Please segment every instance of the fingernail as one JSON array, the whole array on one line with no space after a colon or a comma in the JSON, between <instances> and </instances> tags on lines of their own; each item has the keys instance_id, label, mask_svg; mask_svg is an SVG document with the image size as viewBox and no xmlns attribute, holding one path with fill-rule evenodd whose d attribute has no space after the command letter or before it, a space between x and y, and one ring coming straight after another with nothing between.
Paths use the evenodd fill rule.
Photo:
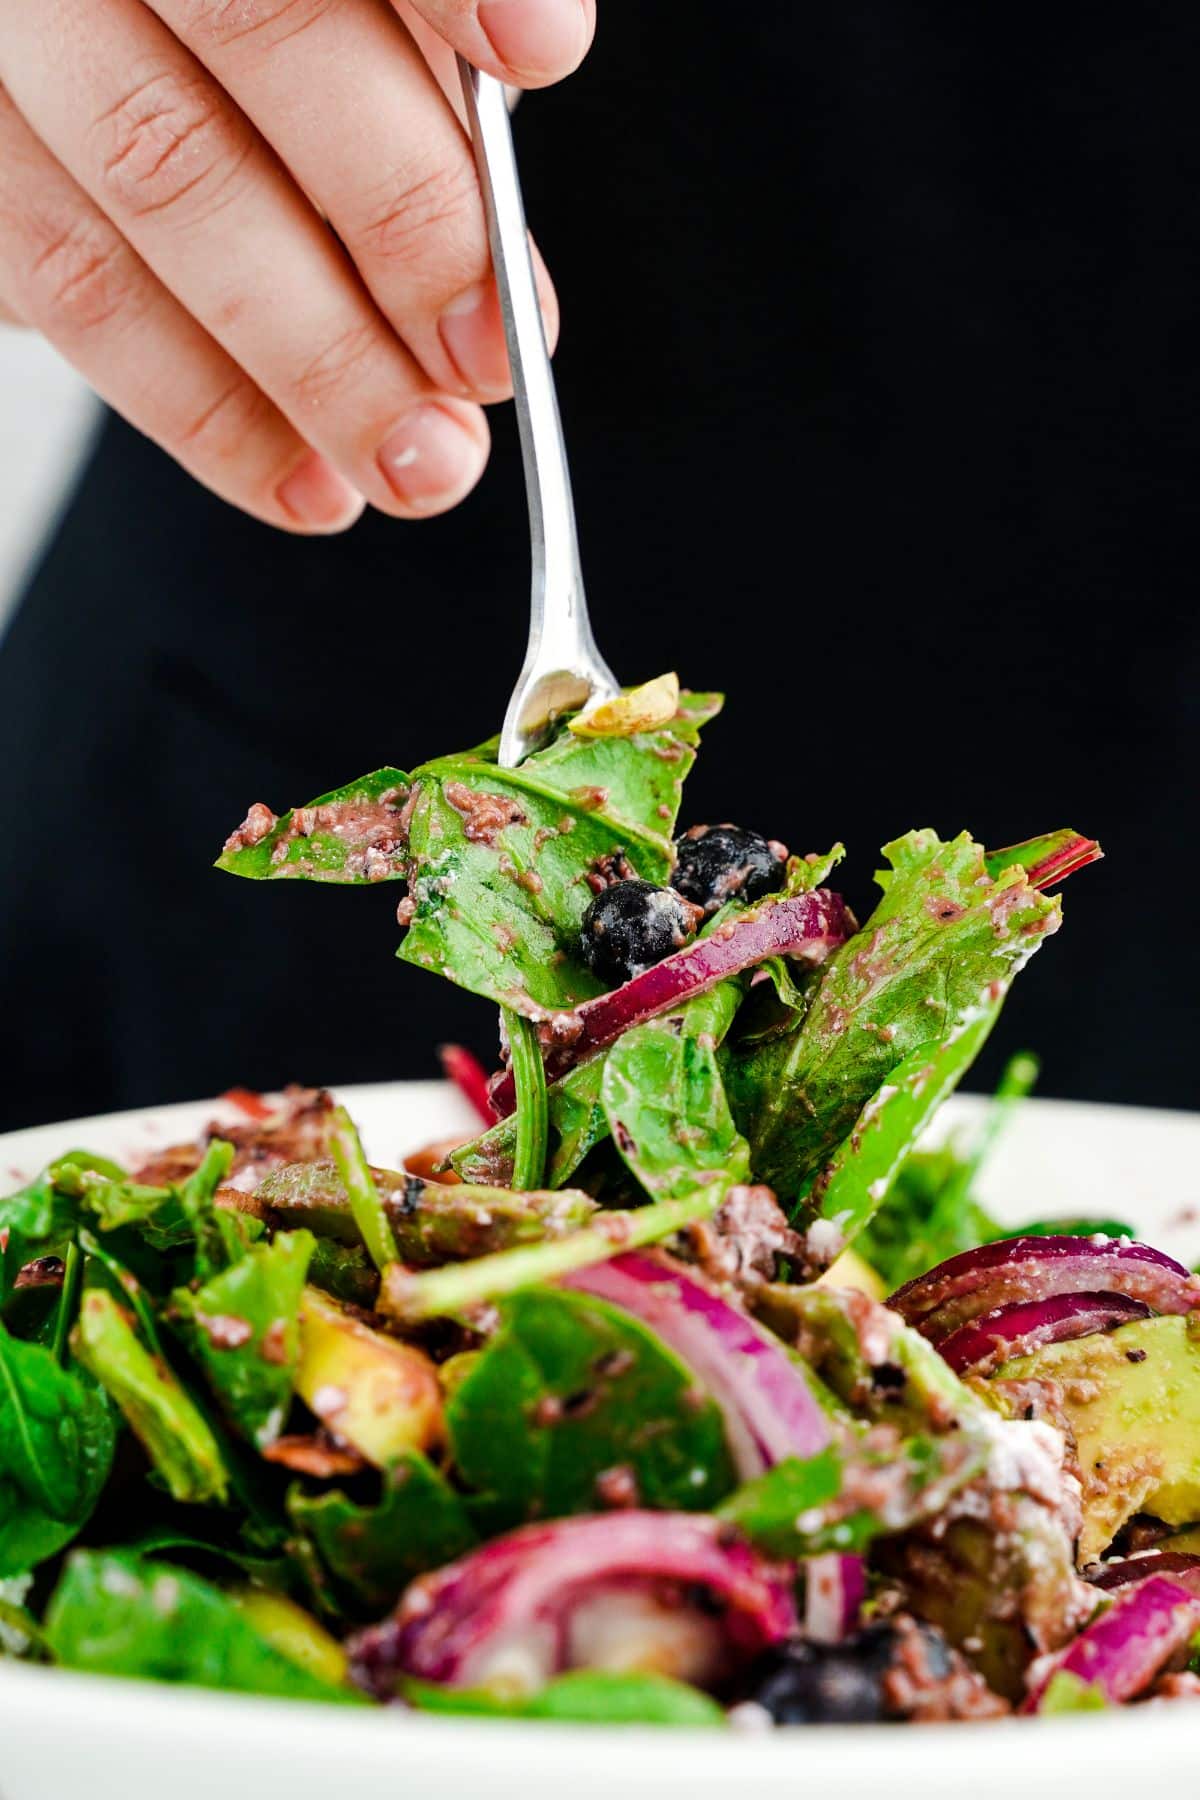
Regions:
<instances>
[{"instance_id":1,"label":"fingernail","mask_svg":"<svg viewBox=\"0 0 1200 1800\"><path fill-rule=\"evenodd\" d=\"M489 396L507 395L512 386L498 297L494 281L489 278L466 289L444 308L439 323L439 333L447 353L467 387L479 394Z\"/></svg>"},{"instance_id":2,"label":"fingernail","mask_svg":"<svg viewBox=\"0 0 1200 1800\"><path fill-rule=\"evenodd\" d=\"M396 498L417 513L435 512L449 505L473 486L486 462L486 448L472 428L479 415L464 403L460 411L452 400L445 399L422 403L398 425L378 452L378 463Z\"/></svg>"},{"instance_id":3,"label":"fingernail","mask_svg":"<svg viewBox=\"0 0 1200 1800\"><path fill-rule=\"evenodd\" d=\"M581 60L587 44L587 22L581 0L479 0L476 16L498 59L516 76L540 79L567 73Z\"/></svg>"},{"instance_id":4,"label":"fingernail","mask_svg":"<svg viewBox=\"0 0 1200 1800\"><path fill-rule=\"evenodd\" d=\"M489 278L466 289L444 308L438 326L444 348L462 379L472 391L485 398L509 397L513 388L498 294L494 279ZM558 302L553 285L536 246L531 246L536 284L549 347L553 350L558 334Z\"/></svg>"},{"instance_id":5,"label":"fingernail","mask_svg":"<svg viewBox=\"0 0 1200 1800\"><path fill-rule=\"evenodd\" d=\"M349 525L361 513L364 503L362 496L317 452L309 452L277 488L276 498L287 513L298 524L317 530L337 530Z\"/></svg>"}]
</instances>

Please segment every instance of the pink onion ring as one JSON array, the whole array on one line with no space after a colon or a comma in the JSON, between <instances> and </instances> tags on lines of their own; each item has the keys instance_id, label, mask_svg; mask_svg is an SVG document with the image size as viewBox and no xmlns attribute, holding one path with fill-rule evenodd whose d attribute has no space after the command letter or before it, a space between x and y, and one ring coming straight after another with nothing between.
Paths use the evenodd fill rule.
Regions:
<instances>
[{"instance_id":1,"label":"pink onion ring","mask_svg":"<svg viewBox=\"0 0 1200 1800\"><path fill-rule=\"evenodd\" d=\"M786 1457L810 1458L832 1441L830 1420L812 1393L801 1367L782 1343L692 1271L662 1255L633 1251L567 1276L563 1284L613 1304L637 1318L685 1362L722 1409L731 1451L740 1480L754 1479Z\"/></svg>"},{"instance_id":2,"label":"pink onion ring","mask_svg":"<svg viewBox=\"0 0 1200 1800\"><path fill-rule=\"evenodd\" d=\"M1120 1294L1102 1293L1056 1295L1049 1299L997 1307L936 1341L939 1353L956 1373L987 1372L1002 1363L1041 1346L1101 1332L1133 1320L1151 1316L1151 1309L1143 1302Z\"/></svg>"},{"instance_id":3,"label":"pink onion ring","mask_svg":"<svg viewBox=\"0 0 1200 1800\"><path fill-rule=\"evenodd\" d=\"M1200 1601L1178 1582L1161 1576L1153 1576L1120 1589L1111 1606L1092 1622L1063 1650L1034 1664L1033 1685L1020 1710L1026 1713L1039 1712L1055 1674L1066 1673L1094 1689L1110 1704L1121 1704L1139 1696L1200 1626Z\"/></svg>"},{"instance_id":4,"label":"pink onion ring","mask_svg":"<svg viewBox=\"0 0 1200 1800\"><path fill-rule=\"evenodd\" d=\"M646 1593L669 1590L676 1613L692 1589L706 1590L718 1607L701 1609L704 1619L717 1622L727 1660L740 1664L794 1632L797 1621L789 1571L761 1557L731 1529L709 1516L631 1510L525 1526L412 1583L391 1618L358 1634L349 1647L355 1679L374 1693L387 1698L403 1675L458 1686L483 1684L503 1657L534 1687L572 1666L571 1617L585 1606L611 1596L617 1605L639 1583Z\"/></svg>"},{"instance_id":5,"label":"pink onion ring","mask_svg":"<svg viewBox=\"0 0 1200 1800\"><path fill-rule=\"evenodd\" d=\"M1156 1551L1126 1557L1099 1565L1087 1572L1087 1580L1093 1585L1109 1591L1155 1576L1166 1576L1186 1587L1194 1595L1200 1598L1200 1555L1183 1552Z\"/></svg>"},{"instance_id":6,"label":"pink onion ring","mask_svg":"<svg viewBox=\"0 0 1200 1800\"><path fill-rule=\"evenodd\" d=\"M827 1644L840 1642L853 1633L857 1626L861 1607L866 1594L866 1577L863 1559L859 1556L832 1552L810 1558L804 1563L805 1582L804 1636L812 1641Z\"/></svg>"},{"instance_id":7,"label":"pink onion ring","mask_svg":"<svg viewBox=\"0 0 1200 1800\"><path fill-rule=\"evenodd\" d=\"M1200 1282L1179 1263L1149 1246L1104 1237L1030 1236L990 1243L949 1259L901 1288L887 1301L889 1306L936 1344L967 1323L1002 1306L1048 1300L1062 1294L1097 1293L1117 1294L1146 1304L1155 1313L1185 1314L1200 1306Z\"/></svg>"}]
</instances>

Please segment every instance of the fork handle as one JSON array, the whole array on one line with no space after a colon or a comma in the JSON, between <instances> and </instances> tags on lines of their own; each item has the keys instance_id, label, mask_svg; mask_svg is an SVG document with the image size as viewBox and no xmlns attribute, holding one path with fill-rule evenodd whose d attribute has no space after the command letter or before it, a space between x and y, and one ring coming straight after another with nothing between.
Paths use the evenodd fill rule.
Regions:
<instances>
[{"instance_id":1,"label":"fork handle","mask_svg":"<svg viewBox=\"0 0 1200 1800\"><path fill-rule=\"evenodd\" d=\"M586 630L586 612L572 492L558 404L531 260L527 228L504 85L458 57L458 63L485 206L488 230L510 362L529 507L533 577L530 650L539 642L546 625L546 604L578 628L577 612L582 611Z\"/></svg>"}]
</instances>

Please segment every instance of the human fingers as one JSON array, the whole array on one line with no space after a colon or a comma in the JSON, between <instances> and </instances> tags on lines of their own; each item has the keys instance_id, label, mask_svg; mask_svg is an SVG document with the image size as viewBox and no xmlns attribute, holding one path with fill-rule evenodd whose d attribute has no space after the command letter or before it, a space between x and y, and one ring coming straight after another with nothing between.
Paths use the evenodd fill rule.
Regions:
<instances>
[{"instance_id":1,"label":"human fingers","mask_svg":"<svg viewBox=\"0 0 1200 1800\"><path fill-rule=\"evenodd\" d=\"M39 140L0 88L0 313L40 331L105 399L213 491L267 523L300 532L335 532L361 513L363 500L324 459L317 455L254 383L175 300Z\"/></svg>"},{"instance_id":2,"label":"human fingers","mask_svg":"<svg viewBox=\"0 0 1200 1800\"><path fill-rule=\"evenodd\" d=\"M511 382L474 159L465 133L425 58L386 0L237 0L148 0L154 10L237 103L333 226L376 302L436 386L445 392L487 400L508 397ZM542 269L547 311L556 318L553 291Z\"/></svg>"},{"instance_id":3,"label":"human fingers","mask_svg":"<svg viewBox=\"0 0 1200 1800\"><path fill-rule=\"evenodd\" d=\"M431 384L363 289L346 255L273 153L219 85L140 0L58 0L56 7L13 8L0 29L0 77L29 123L164 284L293 424L369 501L387 511L411 517L446 509L473 486L486 460L488 436L481 411Z\"/></svg>"},{"instance_id":4,"label":"human fingers","mask_svg":"<svg viewBox=\"0 0 1200 1800\"><path fill-rule=\"evenodd\" d=\"M583 59L591 43L595 27L595 0L411 0L411 4L428 22L438 35L475 65L504 80L523 87L540 87L561 79L573 71Z\"/></svg>"}]
</instances>

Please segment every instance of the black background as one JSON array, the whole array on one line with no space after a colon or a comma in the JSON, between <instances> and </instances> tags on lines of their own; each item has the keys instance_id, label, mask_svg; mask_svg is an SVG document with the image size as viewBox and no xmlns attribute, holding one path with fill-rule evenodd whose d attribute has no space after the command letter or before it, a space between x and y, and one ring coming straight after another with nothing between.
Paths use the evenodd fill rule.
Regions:
<instances>
[{"instance_id":1,"label":"black background","mask_svg":"<svg viewBox=\"0 0 1200 1800\"><path fill-rule=\"evenodd\" d=\"M879 843L916 824L1002 843L1066 823L1103 838L1109 859L1069 883L1066 927L1021 978L976 1084L1014 1047L1040 1050L1045 1093L1190 1106L1197 1103L1195 723L1200 634L1195 618L1200 24L1192 6L997 8L906 2L738 9L603 4L598 47L578 78L523 103L518 127L529 214L559 283L565 321L558 366L596 631L625 680L676 667L690 686L725 686L731 697L690 785L683 821L732 817L809 850L846 839L848 897L865 908ZM290 541L227 510L112 420L0 653L0 943L6 1071L0 1113L11 1124L289 1079L341 1081L429 1074L437 1039L494 1043L488 1007L393 961L395 893L243 884L208 870L222 839L254 798L282 808L389 760L405 766L494 730L521 656L529 560L514 432L509 408L495 414L496 456L480 491L454 516L414 527L369 517L342 541Z\"/></svg>"}]
</instances>

